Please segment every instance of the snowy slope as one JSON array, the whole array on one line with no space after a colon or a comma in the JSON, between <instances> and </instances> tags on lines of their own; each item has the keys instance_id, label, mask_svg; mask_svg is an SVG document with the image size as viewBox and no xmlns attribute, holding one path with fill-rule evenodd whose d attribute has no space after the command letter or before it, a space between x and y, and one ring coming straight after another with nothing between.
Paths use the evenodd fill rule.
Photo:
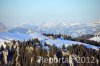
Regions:
<instances>
[{"instance_id":1,"label":"snowy slope","mask_svg":"<svg viewBox=\"0 0 100 66\"><path fill-rule=\"evenodd\" d=\"M21 41L30 39L34 38L38 38L40 40L48 39L48 37L46 37L38 33L31 34L27 34L15 33L4 32L0 32L0 38L6 40L21 40Z\"/></svg>"},{"instance_id":2,"label":"snowy slope","mask_svg":"<svg viewBox=\"0 0 100 66\"><path fill-rule=\"evenodd\" d=\"M2 44L5 48L6 47L4 43L4 41L8 42L12 40L18 40L22 41L34 38L38 38L41 42L42 41L49 39L49 38L42 35L38 33L30 34L26 34L14 33L4 32L0 32L0 47Z\"/></svg>"},{"instance_id":3,"label":"snowy slope","mask_svg":"<svg viewBox=\"0 0 100 66\"><path fill-rule=\"evenodd\" d=\"M25 40L32 38L30 35L23 34L11 33L5 32L1 32L0 34L0 38L6 40L22 40L27 39Z\"/></svg>"},{"instance_id":4,"label":"snowy slope","mask_svg":"<svg viewBox=\"0 0 100 66\"><path fill-rule=\"evenodd\" d=\"M89 40L93 40L99 42L100 42L100 37L92 37L94 38L90 38Z\"/></svg>"},{"instance_id":5,"label":"snowy slope","mask_svg":"<svg viewBox=\"0 0 100 66\"><path fill-rule=\"evenodd\" d=\"M67 40L57 39L54 40L40 34L41 33L27 34L13 33L4 32L0 32L0 45L4 44L4 41L15 40L21 40L21 41L30 39L34 38L38 38L42 43L43 44L46 42L51 45L55 44L56 46L61 47L62 47L62 46L64 43L66 47L73 44L77 44L81 45L81 44L86 46L88 48L99 49L100 47L95 46L83 43L74 41Z\"/></svg>"},{"instance_id":6,"label":"snowy slope","mask_svg":"<svg viewBox=\"0 0 100 66\"><path fill-rule=\"evenodd\" d=\"M51 40L47 40L46 42L51 45L53 45L53 44L57 46L57 47L61 47L64 43L66 47L74 44L83 45L87 47L88 48L90 48L98 50L100 47L87 44L75 41L65 40L58 39L54 40L50 39Z\"/></svg>"}]
</instances>

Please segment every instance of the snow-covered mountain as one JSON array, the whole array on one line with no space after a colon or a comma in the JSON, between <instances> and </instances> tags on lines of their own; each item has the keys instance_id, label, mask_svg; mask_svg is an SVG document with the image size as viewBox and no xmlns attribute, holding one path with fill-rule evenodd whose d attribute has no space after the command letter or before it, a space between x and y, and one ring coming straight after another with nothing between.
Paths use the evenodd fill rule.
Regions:
<instances>
[{"instance_id":1,"label":"snow-covered mountain","mask_svg":"<svg viewBox=\"0 0 100 66\"><path fill-rule=\"evenodd\" d=\"M1 23L0 24L0 32L4 32L8 30L7 29L5 25Z\"/></svg>"},{"instance_id":2,"label":"snow-covered mountain","mask_svg":"<svg viewBox=\"0 0 100 66\"><path fill-rule=\"evenodd\" d=\"M67 22L63 22L53 23L53 22L41 24L24 24L20 26L16 27L13 28L9 30L9 32L13 32L24 33L30 33L28 32L32 33L36 32L43 33L56 33L54 34L58 33L70 35L70 36L75 37L87 34L94 34L99 31L100 31L99 27L100 29L100 21L96 21L98 22L90 23L85 23L87 24L82 23L78 23L74 22L76 23L72 22L73 23Z\"/></svg>"}]
</instances>

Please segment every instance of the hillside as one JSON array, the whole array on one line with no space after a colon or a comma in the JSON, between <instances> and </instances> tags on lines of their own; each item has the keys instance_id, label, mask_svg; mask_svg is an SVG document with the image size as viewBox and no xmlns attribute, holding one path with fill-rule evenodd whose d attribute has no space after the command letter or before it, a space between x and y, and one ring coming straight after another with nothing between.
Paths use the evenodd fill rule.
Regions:
<instances>
[{"instance_id":1,"label":"hillside","mask_svg":"<svg viewBox=\"0 0 100 66\"><path fill-rule=\"evenodd\" d=\"M88 65L93 66L97 66L97 65L99 66L100 56L100 47L76 41L67 40L66 38L66 40L62 38L57 38L56 36L55 40L53 37L44 36L44 35L39 33L29 34L12 33L5 32L1 32L0 35L0 63L1 61L0 65L3 66L7 66L5 65L12 66L36 66L41 65L46 66L44 65L52 66L50 65L56 66L54 65L59 66L63 66L61 65L65 66L68 65L66 66L71 66L73 63L73 66L75 65L80 66L85 66L83 65L88 66ZM65 59L70 59L66 61L68 62L61 63L63 62L61 61L65 61L63 60L58 62L57 60L62 59L60 58L67 60ZM80 60L76 58L81 58L81 56L83 60L83 56L86 60L84 60L84 63L81 59L79 62L81 63L78 63L77 60ZM49 59L46 64L44 61L41 61L41 57L43 59ZM94 61L88 60L91 61L87 63L87 58L91 59ZM57 61L55 64L55 60ZM52 58L52 62L51 60ZM18 40L20 41L17 41Z\"/></svg>"},{"instance_id":2,"label":"hillside","mask_svg":"<svg viewBox=\"0 0 100 66\"><path fill-rule=\"evenodd\" d=\"M22 41L31 39L36 38L38 38L42 43L43 41L43 45L45 42L51 45L56 45L57 47L61 47L64 43L66 47L70 45L76 44L81 45L83 45L87 47L88 48L97 49L97 51L100 47L95 46L87 44L80 42L68 40L65 40L60 38L56 39L52 39L42 35L43 34L37 33L31 34L27 34L13 33L5 32L1 32L0 35L0 39L9 41L14 40L18 40Z\"/></svg>"}]
</instances>

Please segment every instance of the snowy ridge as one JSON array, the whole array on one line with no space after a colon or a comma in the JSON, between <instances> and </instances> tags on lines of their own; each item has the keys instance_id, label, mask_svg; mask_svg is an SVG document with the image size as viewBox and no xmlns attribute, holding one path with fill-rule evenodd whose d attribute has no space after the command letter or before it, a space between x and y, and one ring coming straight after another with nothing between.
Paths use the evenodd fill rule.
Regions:
<instances>
[{"instance_id":1,"label":"snowy ridge","mask_svg":"<svg viewBox=\"0 0 100 66\"><path fill-rule=\"evenodd\" d=\"M15 33L4 32L0 32L0 38L4 40L21 40L21 41L30 39L34 38L38 38L39 40L48 39L48 37L46 37L38 33L37 35L37 33L31 34L27 34Z\"/></svg>"}]
</instances>

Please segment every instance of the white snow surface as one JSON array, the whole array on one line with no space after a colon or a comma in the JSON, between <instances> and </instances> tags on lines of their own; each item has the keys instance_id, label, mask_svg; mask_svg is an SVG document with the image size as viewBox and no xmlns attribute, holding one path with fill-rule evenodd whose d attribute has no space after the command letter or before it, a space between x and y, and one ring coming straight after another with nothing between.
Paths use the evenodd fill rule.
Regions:
<instances>
[{"instance_id":1,"label":"white snow surface","mask_svg":"<svg viewBox=\"0 0 100 66\"><path fill-rule=\"evenodd\" d=\"M47 40L46 42L51 45L53 45L53 44L57 46L58 47L62 47L62 46L64 43L66 47L70 46L71 45L72 46L74 44L83 45L87 47L88 48L90 48L98 50L100 47L91 45L89 44L84 43L75 41L67 40L63 40L59 39L53 40L49 39L51 40Z\"/></svg>"},{"instance_id":2,"label":"white snow surface","mask_svg":"<svg viewBox=\"0 0 100 66\"><path fill-rule=\"evenodd\" d=\"M87 44L75 41L68 40L60 39L54 39L54 40L42 35L42 34L39 33L27 34L14 33L4 32L0 32L0 46L4 44L4 41L15 40L21 40L21 41L30 39L34 38L38 38L42 43L43 45L45 41L46 42L48 43L46 44L54 45L52 44L56 45L56 46L61 48L64 43L66 47L70 45L76 44L81 45L81 44L87 47L88 48L96 49L96 50L100 49L100 47Z\"/></svg>"},{"instance_id":3,"label":"white snow surface","mask_svg":"<svg viewBox=\"0 0 100 66\"><path fill-rule=\"evenodd\" d=\"M48 38L38 33L31 34L27 34L15 33L4 32L0 32L0 38L4 40L21 40L21 41L30 39L34 38L38 38L39 40L48 39Z\"/></svg>"},{"instance_id":4,"label":"white snow surface","mask_svg":"<svg viewBox=\"0 0 100 66\"><path fill-rule=\"evenodd\" d=\"M92 37L94 38L90 38L89 40L93 40L99 42L100 42L100 37Z\"/></svg>"}]
</instances>

